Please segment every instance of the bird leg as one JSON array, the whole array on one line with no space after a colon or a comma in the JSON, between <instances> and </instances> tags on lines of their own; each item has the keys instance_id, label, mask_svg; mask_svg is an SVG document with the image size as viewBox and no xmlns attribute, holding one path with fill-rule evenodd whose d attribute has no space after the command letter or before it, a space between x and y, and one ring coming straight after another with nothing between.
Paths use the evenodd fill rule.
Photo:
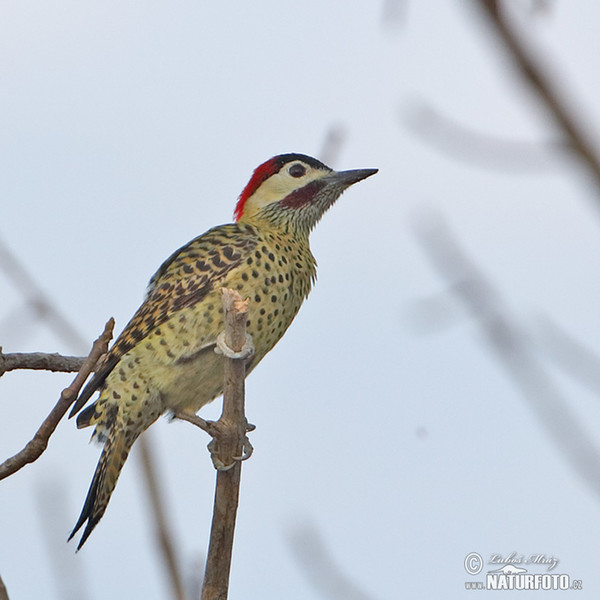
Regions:
<instances>
[{"instance_id":1,"label":"bird leg","mask_svg":"<svg viewBox=\"0 0 600 600\"><path fill-rule=\"evenodd\" d=\"M213 437L213 438L219 435L220 431L217 422L203 419L195 414L182 411L178 411L173 414L174 417L188 422L198 427Z\"/></svg>"},{"instance_id":2,"label":"bird leg","mask_svg":"<svg viewBox=\"0 0 600 600\"><path fill-rule=\"evenodd\" d=\"M233 462L227 466L220 458L221 450L221 442L230 442L231 438L236 435L223 421L210 421L188 412L181 411L174 413L174 417L188 422L198 427L207 433L213 438L207 446L209 450L213 464L218 471L225 471L229 470L238 462L244 461L250 458L254 449L247 436L244 434L242 440L242 454L239 456L232 456ZM256 426L246 421L245 428L246 433L254 430Z\"/></svg>"}]
</instances>

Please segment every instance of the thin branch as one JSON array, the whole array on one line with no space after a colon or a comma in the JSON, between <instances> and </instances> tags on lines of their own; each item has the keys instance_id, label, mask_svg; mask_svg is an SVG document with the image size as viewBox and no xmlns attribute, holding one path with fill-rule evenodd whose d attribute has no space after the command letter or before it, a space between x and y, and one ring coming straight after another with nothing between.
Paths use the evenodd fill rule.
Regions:
<instances>
[{"instance_id":1,"label":"thin branch","mask_svg":"<svg viewBox=\"0 0 600 600\"><path fill-rule=\"evenodd\" d=\"M148 443L148 432L145 432L140 438L138 442L145 481L149 495L156 533L157 542L170 580L174 599L179 600L185 600L186 596L183 582L169 526L160 488L158 475L156 471L156 461L152 454L151 444Z\"/></svg>"},{"instance_id":2,"label":"thin branch","mask_svg":"<svg viewBox=\"0 0 600 600\"><path fill-rule=\"evenodd\" d=\"M7 590L1 577L0 575L0 600L9 600L9 598Z\"/></svg>"},{"instance_id":3,"label":"thin branch","mask_svg":"<svg viewBox=\"0 0 600 600\"><path fill-rule=\"evenodd\" d=\"M43 422L33 438L20 452L0 464L0 479L10 476L27 464L33 462L39 458L46 448L50 437L60 421L76 398L82 386L95 367L101 356L106 353L111 339L115 320L111 318L106 324L103 332L94 343L90 352L70 386L63 390L57 403Z\"/></svg>"},{"instance_id":4,"label":"thin branch","mask_svg":"<svg viewBox=\"0 0 600 600\"><path fill-rule=\"evenodd\" d=\"M487 17L490 24L496 31L514 65L527 84L534 90L565 137L568 144L586 167L594 182L598 192L600 192L600 158L593 142L594 136L593 130L588 125L584 126L577 121L573 110L568 108L561 91L534 58L531 53L508 22L503 13L499 0L475 0Z\"/></svg>"},{"instance_id":5,"label":"thin branch","mask_svg":"<svg viewBox=\"0 0 600 600\"><path fill-rule=\"evenodd\" d=\"M0 377L8 371L25 369L32 370L43 370L55 372L77 372L81 367L85 361L84 357L67 356L56 353L15 353L3 354L0 346Z\"/></svg>"},{"instance_id":6,"label":"thin branch","mask_svg":"<svg viewBox=\"0 0 600 600\"><path fill-rule=\"evenodd\" d=\"M539 421L571 466L596 494L600 496L600 452L583 426L570 409L568 403L551 378L540 364L532 349L529 337L504 304L499 294L485 277L467 258L451 235L447 227L440 222L434 224L430 222L427 226L420 228L417 232L430 259L442 277L447 280L453 292L477 319L489 347L517 385Z\"/></svg>"},{"instance_id":7,"label":"thin branch","mask_svg":"<svg viewBox=\"0 0 600 600\"><path fill-rule=\"evenodd\" d=\"M244 383L246 367L246 358L230 358L225 360L225 381L222 414L218 422L223 431L211 444L216 444L215 451L218 455L218 460L228 470L218 470L215 494L213 517L201 600L225 600L228 595L229 577L241 475L241 463L239 459L244 451L247 428L244 406ZM243 301L236 291L222 288L222 299L225 315L225 345L235 353L241 353L246 343L246 323L249 300Z\"/></svg>"}]
</instances>

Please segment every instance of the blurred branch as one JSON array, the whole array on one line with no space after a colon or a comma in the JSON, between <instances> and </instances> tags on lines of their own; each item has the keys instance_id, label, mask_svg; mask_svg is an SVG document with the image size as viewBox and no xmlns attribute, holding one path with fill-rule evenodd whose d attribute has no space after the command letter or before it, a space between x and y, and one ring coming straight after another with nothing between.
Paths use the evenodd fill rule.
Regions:
<instances>
[{"instance_id":1,"label":"blurred branch","mask_svg":"<svg viewBox=\"0 0 600 600\"><path fill-rule=\"evenodd\" d=\"M549 14L553 8L551 0L528 0L529 5L528 10L531 15L536 16L541 15L545 16Z\"/></svg>"},{"instance_id":2,"label":"blurred branch","mask_svg":"<svg viewBox=\"0 0 600 600\"><path fill-rule=\"evenodd\" d=\"M576 380L585 385L595 394L600 395L600 356L576 339L548 317L544 317L541 322L541 332L543 343L542 348L554 361Z\"/></svg>"},{"instance_id":3,"label":"blurred branch","mask_svg":"<svg viewBox=\"0 0 600 600\"><path fill-rule=\"evenodd\" d=\"M186 588L190 599L195 600L201 598L204 569L205 571L206 558L204 554L198 553L196 556L186 568Z\"/></svg>"},{"instance_id":4,"label":"blurred branch","mask_svg":"<svg viewBox=\"0 0 600 600\"><path fill-rule=\"evenodd\" d=\"M462 251L446 226L440 220L436 222L431 221L418 228L416 232L429 258L454 293L476 318L490 349L516 383L541 424L573 468L596 494L600 495L600 454L583 427L570 410L567 401L559 392L554 383L537 361L531 348L529 338L504 304L500 296L490 283Z\"/></svg>"},{"instance_id":5,"label":"blurred branch","mask_svg":"<svg viewBox=\"0 0 600 600\"><path fill-rule=\"evenodd\" d=\"M138 439L143 473L150 500L158 545L170 580L174 599L179 600L185 600L186 596L173 541L170 533L156 469L156 461L152 454L151 444L148 443L148 431Z\"/></svg>"},{"instance_id":6,"label":"blurred branch","mask_svg":"<svg viewBox=\"0 0 600 600\"><path fill-rule=\"evenodd\" d=\"M66 356L55 353L15 353L3 354L0 346L0 377L6 372L14 370L43 370L55 372L75 372L79 370L85 361L85 358L72 356Z\"/></svg>"},{"instance_id":7,"label":"blurred branch","mask_svg":"<svg viewBox=\"0 0 600 600\"><path fill-rule=\"evenodd\" d=\"M33 490L38 510L39 528L56 583L56 594L46 591L45 597L53 597L63 600L86 600L90 598L91 591L85 579L83 570L84 565L64 542L64 535L69 526L67 488L64 481L54 472L44 474Z\"/></svg>"},{"instance_id":8,"label":"blurred branch","mask_svg":"<svg viewBox=\"0 0 600 600\"><path fill-rule=\"evenodd\" d=\"M247 357L233 358L225 359L223 407L222 414L217 424L221 431L208 447L218 452L218 462L213 456L213 462L223 465L217 472L217 477L212 524L202 592L201 600L225 600L228 595L229 578L241 475L241 458L246 449L248 425L245 415L244 404L244 383ZM234 353L241 353L246 345L246 325L249 300L243 300L236 291L222 288L222 300L224 309L225 325L224 344Z\"/></svg>"},{"instance_id":9,"label":"blurred branch","mask_svg":"<svg viewBox=\"0 0 600 600\"><path fill-rule=\"evenodd\" d=\"M55 333L67 343L77 348L87 348L87 343L69 321L53 304L23 266L0 239L0 268L24 297L28 305L32 307L35 313L40 317L53 329Z\"/></svg>"},{"instance_id":10,"label":"blurred branch","mask_svg":"<svg viewBox=\"0 0 600 600\"><path fill-rule=\"evenodd\" d=\"M0 600L9 600L9 598L7 590L1 577L0 575Z\"/></svg>"},{"instance_id":11,"label":"blurred branch","mask_svg":"<svg viewBox=\"0 0 600 600\"><path fill-rule=\"evenodd\" d=\"M332 125L327 132L319 156L321 161L330 166L335 165L337 162L342 149L346 141L347 133L345 128L342 125L338 124L336 125Z\"/></svg>"},{"instance_id":12,"label":"blurred branch","mask_svg":"<svg viewBox=\"0 0 600 600\"><path fill-rule=\"evenodd\" d=\"M71 385L63 390L57 403L41 425L32 440L18 453L0 464L0 479L10 476L27 464L33 462L39 458L46 448L50 437L55 430L58 424L76 398L82 386L95 367L101 356L106 353L111 339L115 320L111 318L106 324L103 332L94 343L88 356L84 361Z\"/></svg>"},{"instance_id":13,"label":"blurred branch","mask_svg":"<svg viewBox=\"0 0 600 600\"><path fill-rule=\"evenodd\" d=\"M322 537L317 529L312 526L304 526L291 533L289 537L290 546L298 562L303 569L311 583L321 596L333 600L369 600L373 598L361 590L351 581L335 562Z\"/></svg>"},{"instance_id":14,"label":"blurred branch","mask_svg":"<svg viewBox=\"0 0 600 600\"><path fill-rule=\"evenodd\" d=\"M554 153L567 151L567 145L561 142L553 142L539 143L500 139L492 136L474 131L443 115L424 102L421 102L405 112L405 118L410 129L440 151L451 157L466 160L490 168L517 171L534 171L551 169Z\"/></svg>"},{"instance_id":15,"label":"blurred branch","mask_svg":"<svg viewBox=\"0 0 600 600\"><path fill-rule=\"evenodd\" d=\"M38 316L32 313L31 307L24 302L3 313L0 319L0 340L11 340L17 345L21 339L26 338L33 330L37 325Z\"/></svg>"},{"instance_id":16,"label":"blurred branch","mask_svg":"<svg viewBox=\"0 0 600 600\"><path fill-rule=\"evenodd\" d=\"M585 127L577 122L573 111L569 109L558 87L545 72L505 17L499 0L475 0L502 42L506 52L523 79L537 94L540 100L545 106L564 136L566 141L575 154L586 167L594 182L598 193L600 193L600 159L593 142L594 136L590 126Z\"/></svg>"},{"instance_id":17,"label":"blurred branch","mask_svg":"<svg viewBox=\"0 0 600 600\"><path fill-rule=\"evenodd\" d=\"M383 25L390 28L404 25L406 21L406 14L408 11L408 0L385 0L383 5L382 18Z\"/></svg>"}]
</instances>

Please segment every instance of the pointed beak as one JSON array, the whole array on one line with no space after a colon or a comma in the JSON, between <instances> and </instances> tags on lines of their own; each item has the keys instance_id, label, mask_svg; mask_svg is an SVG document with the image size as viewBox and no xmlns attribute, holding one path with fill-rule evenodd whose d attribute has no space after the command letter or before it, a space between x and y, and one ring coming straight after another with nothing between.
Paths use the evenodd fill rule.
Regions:
<instances>
[{"instance_id":1,"label":"pointed beak","mask_svg":"<svg viewBox=\"0 0 600 600\"><path fill-rule=\"evenodd\" d=\"M360 181L377 173L379 169L358 169L354 170L350 170L337 172L334 172L327 176L328 181L328 185L330 185L344 189Z\"/></svg>"}]
</instances>

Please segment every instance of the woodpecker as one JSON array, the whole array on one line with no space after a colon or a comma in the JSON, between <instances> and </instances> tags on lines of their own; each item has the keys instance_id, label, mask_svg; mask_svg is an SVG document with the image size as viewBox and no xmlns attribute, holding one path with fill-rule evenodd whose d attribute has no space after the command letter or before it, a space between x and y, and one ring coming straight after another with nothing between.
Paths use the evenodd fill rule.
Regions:
<instances>
[{"instance_id":1,"label":"woodpecker","mask_svg":"<svg viewBox=\"0 0 600 600\"><path fill-rule=\"evenodd\" d=\"M219 292L220 287L232 288L251 300L246 326L256 349L245 370L248 374L276 344L290 325L316 279L316 262L309 246L309 234L325 212L348 187L376 173L377 168L336 172L312 157L294 153L275 156L259 166L240 195L234 212L235 222L215 227L174 252L151 278L145 300L110 349L103 362L78 397L69 417L78 413L77 428L96 426L91 438L105 444L82 510L69 540L86 524L77 550L83 545L103 515L129 452L137 437L164 413L195 412L223 393L223 356L215 352L217 337L223 329L224 321ZM81 411L96 390L100 392L97 400Z\"/></svg>"}]
</instances>

